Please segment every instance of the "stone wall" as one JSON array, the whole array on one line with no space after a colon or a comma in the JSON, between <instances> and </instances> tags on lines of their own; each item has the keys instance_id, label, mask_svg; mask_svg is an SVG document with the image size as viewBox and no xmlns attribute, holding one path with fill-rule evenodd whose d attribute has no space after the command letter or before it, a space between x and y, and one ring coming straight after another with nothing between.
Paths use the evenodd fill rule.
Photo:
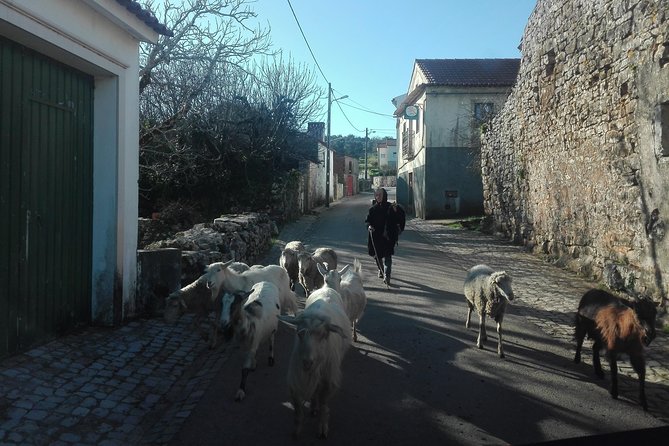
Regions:
<instances>
[{"instance_id":1,"label":"stone wall","mask_svg":"<svg viewBox=\"0 0 669 446\"><path fill-rule=\"evenodd\" d=\"M491 229L550 257L586 276L606 282L611 288L635 294L648 294L666 301L669 272L669 248L665 227L669 212L669 127L669 22L669 2L640 0L538 0L522 39L522 60L517 83L506 104L482 139L482 170L486 221Z\"/></svg>"},{"instance_id":2,"label":"stone wall","mask_svg":"<svg viewBox=\"0 0 669 446\"><path fill-rule=\"evenodd\" d=\"M245 214L224 215L210 223L196 224L193 228L177 233L173 238L152 243L144 249L148 251L175 248L181 250L181 286L191 283L201 275L208 264L215 262L233 260L253 264L264 255L271 245L272 237L278 235L278 228L266 213L249 213Z\"/></svg>"}]
</instances>

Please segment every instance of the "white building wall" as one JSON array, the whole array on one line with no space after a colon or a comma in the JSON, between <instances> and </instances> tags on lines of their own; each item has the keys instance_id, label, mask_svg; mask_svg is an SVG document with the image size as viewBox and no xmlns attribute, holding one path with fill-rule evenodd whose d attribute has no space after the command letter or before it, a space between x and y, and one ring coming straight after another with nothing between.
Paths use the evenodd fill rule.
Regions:
<instances>
[{"instance_id":1,"label":"white building wall","mask_svg":"<svg viewBox=\"0 0 669 446\"><path fill-rule=\"evenodd\" d=\"M138 63L138 41L157 41L157 34L135 16L114 0L0 0L0 34L63 63L95 77L94 115L94 175L92 295L92 319L98 323L114 323L114 305L120 304L121 317L134 308L136 285L136 258L138 215L138 154L139 150Z\"/></svg>"}]
</instances>

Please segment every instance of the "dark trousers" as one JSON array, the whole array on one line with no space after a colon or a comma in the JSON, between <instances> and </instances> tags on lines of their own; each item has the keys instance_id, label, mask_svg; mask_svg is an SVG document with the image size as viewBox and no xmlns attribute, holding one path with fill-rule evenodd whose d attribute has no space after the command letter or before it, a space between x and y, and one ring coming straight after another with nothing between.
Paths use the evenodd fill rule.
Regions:
<instances>
[{"instance_id":1,"label":"dark trousers","mask_svg":"<svg viewBox=\"0 0 669 446\"><path fill-rule=\"evenodd\" d=\"M391 277L392 267L392 256L388 255L388 256L381 258L375 257L378 267L380 271L383 271L384 275L384 277L389 279Z\"/></svg>"}]
</instances>

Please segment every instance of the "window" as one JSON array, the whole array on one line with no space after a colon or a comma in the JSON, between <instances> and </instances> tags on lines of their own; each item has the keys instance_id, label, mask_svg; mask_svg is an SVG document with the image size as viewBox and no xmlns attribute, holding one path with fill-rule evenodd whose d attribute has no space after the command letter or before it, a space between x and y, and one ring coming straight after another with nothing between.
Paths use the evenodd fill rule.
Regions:
<instances>
[{"instance_id":1,"label":"window","mask_svg":"<svg viewBox=\"0 0 669 446\"><path fill-rule=\"evenodd\" d=\"M494 103L474 103L474 118L477 125L489 121L493 117L494 111Z\"/></svg>"}]
</instances>

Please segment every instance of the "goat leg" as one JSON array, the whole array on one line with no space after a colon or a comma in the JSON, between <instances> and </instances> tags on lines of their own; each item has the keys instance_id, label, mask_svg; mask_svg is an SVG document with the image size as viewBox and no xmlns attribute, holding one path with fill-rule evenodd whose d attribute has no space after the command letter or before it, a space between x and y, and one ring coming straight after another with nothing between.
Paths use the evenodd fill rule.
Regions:
<instances>
[{"instance_id":1,"label":"goat leg","mask_svg":"<svg viewBox=\"0 0 669 446\"><path fill-rule=\"evenodd\" d=\"M576 351L574 359L574 363L581 363L581 352L583 343L586 333L586 331L579 319L580 319L580 315L576 322L575 332L576 346Z\"/></svg>"},{"instance_id":2,"label":"goat leg","mask_svg":"<svg viewBox=\"0 0 669 446\"><path fill-rule=\"evenodd\" d=\"M618 381L617 377L618 373L617 366L617 356L615 352L609 351L608 356L610 368L611 378L611 384L610 393L613 399L618 399Z\"/></svg>"},{"instance_id":3,"label":"goat leg","mask_svg":"<svg viewBox=\"0 0 669 446\"><path fill-rule=\"evenodd\" d=\"M486 319L485 313L481 313L480 316L479 335L477 341L477 347L480 349L484 348L483 347L483 342L487 340L487 336L485 324L485 317Z\"/></svg>"},{"instance_id":4,"label":"goat leg","mask_svg":"<svg viewBox=\"0 0 669 446\"><path fill-rule=\"evenodd\" d=\"M500 320L497 324L498 342L498 355L500 358L504 358L503 346L502 327L501 318Z\"/></svg>"},{"instance_id":5,"label":"goat leg","mask_svg":"<svg viewBox=\"0 0 669 446\"><path fill-rule=\"evenodd\" d=\"M235 401L239 402L243 400L245 397L245 391L246 383L248 375L251 370L250 368L246 367L242 368L242 375L240 385L235 397Z\"/></svg>"},{"instance_id":6,"label":"goat leg","mask_svg":"<svg viewBox=\"0 0 669 446\"><path fill-rule=\"evenodd\" d=\"M270 335L269 342L269 350L268 365L273 367L275 362L274 357L274 349L275 335L276 331L275 331Z\"/></svg>"},{"instance_id":7,"label":"goat leg","mask_svg":"<svg viewBox=\"0 0 669 446\"><path fill-rule=\"evenodd\" d=\"M640 403L644 410L644 412L648 410L647 402L645 392L645 361L643 355L630 355L630 360L631 364L638 375L639 381L639 397Z\"/></svg>"},{"instance_id":8,"label":"goat leg","mask_svg":"<svg viewBox=\"0 0 669 446\"><path fill-rule=\"evenodd\" d=\"M593 344L593 364L596 376L598 376L600 379L604 379L604 373L601 366L600 353L601 345L601 341L596 340Z\"/></svg>"}]
</instances>

